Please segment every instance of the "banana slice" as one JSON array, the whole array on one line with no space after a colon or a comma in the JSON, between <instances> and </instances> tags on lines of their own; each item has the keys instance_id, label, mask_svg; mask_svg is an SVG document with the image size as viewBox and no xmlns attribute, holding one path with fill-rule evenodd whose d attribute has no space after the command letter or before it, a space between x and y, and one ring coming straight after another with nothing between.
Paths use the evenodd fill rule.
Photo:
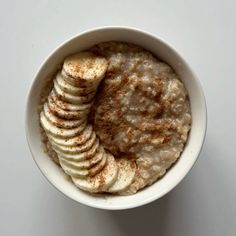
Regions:
<instances>
[{"instance_id":1,"label":"banana slice","mask_svg":"<svg viewBox=\"0 0 236 236\"><path fill-rule=\"evenodd\" d=\"M93 92L91 91L95 91L98 85L97 83L87 83L87 85L84 81L82 84L80 79L76 79L67 75L64 69L62 68L61 74L63 79L69 84L78 88L83 89L84 92L87 93L87 94Z\"/></svg>"},{"instance_id":2,"label":"banana slice","mask_svg":"<svg viewBox=\"0 0 236 236\"><path fill-rule=\"evenodd\" d=\"M53 89L50 94L51 99L52 97L53 102L64 110L75 111L85 111L89 110L93 103L93 102L88 103L84 104L72 104L64 101L59 98L61 97L58 97L54 89Z\"/></svg>"},{"instance_id":3,"label":"banana slice","mask_svg":"<svg viewBox=\"0 0 236 236\"><path fill-rule=\"evenodd\" d=\"M105 154L105 151L101 145L100 147L96 154L91 158L87 160L82 161L78 161L68 160L61 158L60 161L64 164L69 167L71 167L75 169L88 169L100 162Z\"/></svg>"},{"instance_id":4,"label":"banana slice","mask_svg":"<svg viewBox=\"0 0 236 236\"><path fill-rule=\"evenodd\" d=\"M136 169L136 165L135 162L130 162L132 161L125 159L127 158L119 158L115 160L119 168L119 172L116 180L112 186L106 191L112 193L123 191L124 190L132 183L135 176Z\"/></svg>"},{"instance_id":5,"label":"banana slice","mask_svg":"<svg viewBox=\"0 0 236 236\"><path fill-rule=\"evenodd\" d=\"M62 102L58 100L54 100L51 95L49 95L48 100L48 106L51 111L57 116L61 118L70 120L75 119L81 119L86 118L89 112L89 108L82 110L67 110L62 108L57 104ZM65 108L67 108L66 105Z\"/></svg>"},{"instance_id":6,"label":"banana slice","mask_svg":"<svg viewBox=\"0 0 236 236\"><path fill-rule=\"evenodd\" d=\"M83 96L91 93L95 91L97 89L92 87L90 88L83 88L76 86L75 86L69 82L66 78L62 76L61 72L59 72L56 77L56 82L57 80L58 86L66 93L70 93L68 94Z\"/></svg>"},{"instance_id":7,"label":"banana slice","mask_svg":"<svg viewBox=\"0 0 236 236\"><path fill-rule=\"evenodd\" d=\"M42 125L46 132L47 132L56 137L60 137L65 138L73 137L77 135L82 132L85 128L86 126L86 122L83 123L79 126L75 128L67 129L57 127L50 122L50 120L49 122L42 111L40 114L40 121Z\"/></svg>"},{"instance_id":8,"label":"banana slice","mask_svg":"<svg viewBox=\"0 0 236 236\"><path fill-rule=\"evenodd\" d=\"M92 136L88 141L83 144L76 146L69 146L71 147L66 146L62 146L55 143L51 140L51 143L53 147L56 151L60 151L62 153L75 154L79 154L83 152L88 151L92 147L95 142L97 138L96 139L96 134L93 132Z\"/></svg>"},{"instance_id":9,"label":"banana slice","mask_svg":"<svg viewBox=\"0 0 236 236\"><path fill-rule=\"evenodd\" d=\"M94 98L95 92L91 93L87 95L81 96L83 95L79 96L72 95L68 93L65 93L60 87L56 81L55 79L54 82L54 88L57 96L61 98L61 100L62 100L69 103L74 104L80 105L85 103L86 104L90 102Z\"/></svg>"},{"instance_id":10,"label":"banana slice","mask_svg":"<svg viewBox=\"0 0 236 236\"><path fill-rule=\"evenodd\" d=\"M68 120L62 119L54 115L50 110L47 103L45 103L43 109L44 114L47 119L54 125L61 128L66 128L68 129L77 127L82 124L85 120L86 118L79 119L75 120Z\"/></svg>"},{"instance_id":11,"label":"banana slice","mask_svg":"<svg viewBox=\"0 0 236 236\"><path fill-rule=\"evenodd\" d=\"M101 161L94 166L89 169L82 169L74 168L70 166L69 166L59 159L62 169L69 175L73 177L84 178L89 176L90 177L91 177L99 173L104 167L106 163L107 159L107 155L103 155L103 157Z\"/></svg>"},{"instance_id":12,"label":"banana slice","mask_svg":"<svg viewBox=\"0 0 236 236\"><path fill-rule=\"evenodd\" d=\"M49 134L48 135L50 140L51 140L58 145L71 147L72 146L80 145L85 143L91 136L93 132L92 126L91 125L87 125L83 132L79 135L75 137L69 138L64 139L62 138L55 137Z\"/></svg>"},{"instance_id":13,"label":"banana slice","mask_svg":"<svg viewBox=\"0 0 236 236\"><path fill-rule=\"evenodd\" d=\"M66 102L59 98L61 97L57 95L55 91L55 89L53 89L50 94L51 97L56 104L64 110L69 111L67 110L72 111L82 111L90 109L90 107L91 107L93 103L92 101L88 103L78 104L73 104Z\"/></svg>"},{"instance_id":14,"label":"banana slice","mask_svg":"<svg viewBox=\"0 0 236 236\"><path fill-rule=\"evenodd\" d=\"M93 146L92 145L91 149L85 152L83 152L79 154L69 154L63 153L57 150L56 151L59 157L60 158L68 160L81 161L86 160L91 158L96 154L97 150L99 147L99 140L97 139Z\"/></svg>"},{"instance_id":15,"label":"banana slice","mask_svg":"<svg viewBox=\"0 0 236 236\"><path fill-rule=\"evenodd\" d=\"M67 74L67 77L71 77L74 82L79 84L81 86L79 87L88 86L97 86L104 76L107 69L108 63L106 59L102 57L96 55L90 52L82 52L75 54L66 58L63 65L63 71L66 76Z\"/></svg>"},{"instance_id":16,"label":"banana slice","mask_svg":"<svg viewBox=\"0 0 236 236\"><path fill-rule=\"evenodd\" d=\"M118 167L114 158L112 155L107 153L107 161L105 167L96 175L92 177L88 177L83 179L74 177L72 175L72 180L77 187L86 191L93 192L100 192L105 191L116 181L118 173Z\"/></svg>"}]
</instances>

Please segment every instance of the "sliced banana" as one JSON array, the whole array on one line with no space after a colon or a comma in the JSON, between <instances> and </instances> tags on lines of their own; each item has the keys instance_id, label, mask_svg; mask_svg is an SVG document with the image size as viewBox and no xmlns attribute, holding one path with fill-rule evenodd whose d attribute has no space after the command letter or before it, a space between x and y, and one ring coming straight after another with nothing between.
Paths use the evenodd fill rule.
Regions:
<instances>
[{"instance_id":1,"label":"sliced banana","mask_svg":"<svg viewBox=\"0 0 236 236\"><path fill-rule=\"evenodd\" d=\"M59 87L65 92L70 94L75 95L83 96L91 93L95 91L97 89L93 87L89 88L82 88L69 83L69 82L66 78L62 76L61 72L59 72L56 77L56 81L57 81Z\"/></svg>"},{"instance_id":2,"label":"sliced banana","mask_svg":"<svg viewBox=\"0 0 236 236\"><path fill-rule=\"evenodd\" d=\"M91 136L93 132L92 126L91 125L87 125L83 132L77 136L76 137L66 138L66 139L55 137L49 134L49 139L53 141L55 143L62 146L67 146L69 147L84 144Z\"/></svg>"},{"instance_id":3,"label":"sliced banana","mask_svg":"<svg viewBox=\"0 0 236 236\"><path fill-rule=\"evenodd\" d=\"M62 151L56 150L56 151L60 159L61 158L68 160L82 161L85 160L92 158L96 153L99 146L99 140L97 139L93 146L92 146L90 150L83 152L79 154L67 154L60 152Z\"/></svg>"},{"instance_id":4,"label":"sliced banana","mask_svg":"<svg viewBox=\"0 0 236 236\"><path fill-rule=\"evenodd\" d=\"M117 177L118 173L118 167L115 160L113 156L107 153L107 161L105 167L99 173L92 177L88 177L83 179L81 178L77 178L72 176L72 180L76 186L86 191L93 192L102 192L107 190L115 181Z\"/></svg>"},{"instance_id":5,"label":"sliced banana","mask_svg":"<svg viewBox=\"0 0 236 236\"><path fill-rule=\"evenodd\" d=\"M63 70L65 74L69 77L73 78L73 80L79 83L81 87L86 86L94 86L98 85L98 84L104 76L107 69L108 64L107 60L103 57L98 56L90 52L82 52L75 54L66 58L63 65Z\"/></svg>"},{"instance_id":6,"label":"sliced banana","mask_svg":"<svg viewBox=\"0 0 236 236\"><path fill-rule=\"evenodd\" d=\"M83 95L79 96L72 95L68 93L65 93L60 87L56 81L55 79L54 82L54 88L57 96L61 98L61 100L62 100L69 103L74 104L80 105L81 104L86 104L90 102L93 98L95 94L95 92L82 96Z\"/></svg>"},{"instance_id":7,"label":"sliced banana","mask_svg":"<svg viewBox=\"0 0 236 236\"><path fill-rule=\"evenodd\" d=\"M54 115L50 110L47 103L45 103L43 109L44 114L49 121L54 125L61 128L66 128L68 129L77 127L82 124L85 120L87 118L83 118L75 120L68 120L62 119Z\"/></svg>"},{"instance_id":8,"label":"sliced banana","mask_svg":"<svg viewBox=\"0 0 236 236\"><path fill-rule=\"evenodd\" d=\"M42 111L40 114L40 120L42 125L46 132L47 132L56 137L61 137L66 138L73 137L77 135L82 132L85 128L86 126L86 122L83 123L79 126L75 128L67 129L57 127L54 125L49 121L48 121L43 112Z\"/></svg>"},{"instance_id":9,"label":"sliced banana","mask_svg":"<svg viewBox=\"0 0 236 236\"><path fill-rule=\"evenodd\" d=\"M106 163L107 159L107 155L103 155L103 157L101 161L94 166L88 169L80 169L71 167L66 164L60 159L60 163L63 170L69 175L73 177L84 178L89 176L90 177L91 177L99 173L104 167Z\"/></svg>"},{"instance_id":10,"label":"sliced banana","mask_svg":"<svg viewBox=\"0 0 236 236\"><path fill-rule=\"evenodd\" d=\"M78 88L84 89L83 90L83 92L87 94L92 93L90 92L95 91L98 85L98 84L93 83L95 84L90 83L86 84L87 83L81 83L81 80L77 79L75 80L74 78L67 75L63 68L62 69L61 74L63 79L69 84Z\"/></svg>"},{"instance_id":11,"label":"sliced banana","mask_svg":"<svg viewBox=\"0 0 236 236\"><path fill-rule=\"evenodd\" d=\"M69 146L71 147L66 146L62 146L55 143L51 140L51 143L53 147L56 151L60 151L62 153L75 154L79 154L83 152L88 151L92 147L95 142L97 138L96 139L96 135L93 131L93 133L91 137L88 141L83 144L76 146Z\"/></svg>"},{"instance_id":12,"label":"sliced banana","mask_svg":"<svg viewBox=\"0 0 236 236\"><path fill-rule=\"evenodd\" d=\"M73 119L81 119L86 118L89 112L89 108L82 110L68 110L64 109L57 104L61 103L62 102L58 100L54 100L49 94L48 101L48 106L51 111L57 116L61 118L70 120ZM65 108L67 108L66 106Z\"/></svg>"},{"instance_id":13,"label":"sliced banana","mask_svg":"<svg viewBox=\"0 0 236 236\"><path fill-rule=\"evenodd\" d=\"M101 161L105 153L105 150L104 150L101 145L99 149L93 157L87 160L81 161L68 160L61 158L60 161L64 164L75 169L88 169L95 165Z\"/></svg>"},{"instance_id":14,"label":"sliced banana","mask_svg":"<svg viewBox=\"0 0 236 236\"><path fill-rule=\"evenodd\" d=\"M75 185L81 189L91 192L108 192L113 193L125 191L132 182L133 182L136 170L136 165L127 159L121 158L116 161L114 157L105 151L103 147L99 144L99 140L93 130L91 125L87 125L87 120L93 101L97 87L104 76L108 65L107 60L90 52L82 52L66 58L63 65L62 71L58 73L54 81L54 87L49 96L47 102L43 105L43 110L40 114L40 120L41 124L45 130L51 144L58 156L61 167L70 176Z\"/></svg>"},{"instance_id":15,"label":"sliced banana","mask_svg":"<svg viewBox=\"0 0 236 236\"><path fill-rule=\"evenodd\" d=\"M91 107L93 103L93 101L89 102L91 103L77 104L72 104L64 101L58 97L54 89L53 89L50 94L51 99L52 97L53 102L57 105L62 109L72 111L86 111L84 110L88 111Z\"/></svg>"},{"instance_id":16,"label":"sliced banana","mask_svg":"<svg viewBox=\"0 0 236 236\"><path fill-rule=\"evenodd\" d=\"M106 191L112 193L123 191L124 190L132 183L135 176L136 169L136 165L135 162L130 162L132 161L125 159L127 158L119 158L115 160L119 168L119 170L117 178L113 185Z\"/></svg>"}]
</instances>

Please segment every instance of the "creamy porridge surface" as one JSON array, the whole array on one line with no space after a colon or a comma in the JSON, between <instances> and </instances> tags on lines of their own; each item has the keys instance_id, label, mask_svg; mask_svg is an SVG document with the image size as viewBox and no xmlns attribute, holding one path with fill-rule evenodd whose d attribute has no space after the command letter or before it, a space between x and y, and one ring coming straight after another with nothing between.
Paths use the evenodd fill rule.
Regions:
<instances>
[{"instance_id":1,"label":"creamy porridge surface","mask_svg":"<svg viewBox=\"0 0 236 236\"><path fill-rule=\"evenodd\" d=\"M131 186L125 191L133 193L139 189L151 184L165 173L168 168L177 160L181 153L186 142L191 121L190 108L186 90L176 74L169 65L158 60L150 53L134 45L112 42L98 44L91 50L106 57L109 63L105 79L101 82L91 114L91 119L96 133L99 137L103 145L107 149L117 157L124 156L131 159L135 159L138 167L135 180Z\"/></svg>"},{"instance_id":2,"label":"creamy porridge surface","mask_svg":"<svg viewBox=\"0 0 236 236\"><path fill-rule=\"evenodd\" d=\"M72 126L69 131L77 132L83 124L85 128L81 136L84 140L91 130L90 146L86 143L77 147L67 148L68 142L74 142L76 136L70 136L66 129L68 137L64 140L54 136L46 135L42 128L42 138L47 152L63 169L68 175L72 175L72 179L75 184L85 190L95 192L95 187L90 185L92 181L99 186L104 183L104 177L98 171L103 169L109 173L109 168L114 170L115 160L119 168L124 167L120 173L130 172L129 179L133 181L122 191L115 191L120 187L119 183L129 181L122 178L113 170L113 184L116 178L121 179L118 184L108 188L97 187L96 192L102 191L116 193L124 195L135 193L146 186L150 185L165 174L168 169L180 156L186 142L191 125L190 105L185 87L177 75L169 65L159 60L149 52L140 47L130 44L118 42L104 42L93 47L88 51L101 58L105 58L107 62L105 76L94 84L84 84L81 88L70 86L71 80L62 69L61 76L56 80L65 86L64 91L70 91L70 95L66 97L53 95L59 85L54 83L54 88L48 98L48 105L53 104L57 108L59 103L59 111L51 112L44 107L44 113L52 116L57 127ZM94 149L98 155L89 162L85 160L76 164L70 160L81 157L81 153L76 149L86 150L86 159L93 152L88 148ZM94 177L88 177L88 182L86 186L74 179L71 165L80 175L87 176L94 172ZM76 94L80 94L79 101L83 99L83 105L78 105ZM79 117L74 111L77 107L83 116ZM81 165L94 167L88 171L82 168ZM42 103L46 102L47 96L43 95ZM71 156L72 150L76 150L76 156ZM61 149L66 154L61 158ZM64 146L58 146L62 141ZM72 100L72 105L67 102ZM51 137L53 142L48 141ZM105 155L106 151L111 154ZM95 161L100 164L94 165ZM43 110L41 105L39 111ZM64 80L70 83L63 83ZM55 117L56 113L60 118ZM105 164L109 162L110 166Z\"/></svg>"}]
</instances>

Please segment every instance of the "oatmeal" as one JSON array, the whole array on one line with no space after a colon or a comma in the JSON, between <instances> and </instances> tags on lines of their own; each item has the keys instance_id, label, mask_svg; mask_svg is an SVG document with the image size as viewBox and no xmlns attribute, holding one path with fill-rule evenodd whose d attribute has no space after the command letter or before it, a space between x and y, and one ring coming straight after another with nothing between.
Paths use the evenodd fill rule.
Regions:
<instances>
[{"instance_id":1,"label":"oatmeal","mask_svg":"<svg viewBox=\"0 0 236 236\"><path fill-rule=\"evenodd\" d=\"M134 183L127 189L127 192L134 193L141 188L152 183L164 174L169 167L177 160L181 153L186 142L191 121L190 108L186 90L176 74L169 65L160 61L154 57L148 52L138 47L129 44L115 43L108 42L95 46L92 50L97 53L106 57L109 63L105 79L101 82L93 108L91 115L91 119L96 133L99 137L104 147L117 157L125 156L131 159L135 159L138 167Z\"/></svg>"},{"instance_id":2,"label":"oatmeal","mask_svg":"<svg viewBox=\"0 0 236 236\"><path fill-rule=\"evenodd\" d=\"M92 47L89 51L67 57L59 73L54 78L54 84L50 89L50 94L44 97L43 104L40 108L40 120L42 127L42 135L46 150L54 161L55 160L70 177L76 186L86 191L93 192L109 192L115 194L133 194L146 186L150 185L163 175L180 156L188 137L191 121L190 106L186 90L183 84L171 67L165 63L160 61L147 51L135 45L116 42L105 42Z\"/></svg>"}]
</instances>

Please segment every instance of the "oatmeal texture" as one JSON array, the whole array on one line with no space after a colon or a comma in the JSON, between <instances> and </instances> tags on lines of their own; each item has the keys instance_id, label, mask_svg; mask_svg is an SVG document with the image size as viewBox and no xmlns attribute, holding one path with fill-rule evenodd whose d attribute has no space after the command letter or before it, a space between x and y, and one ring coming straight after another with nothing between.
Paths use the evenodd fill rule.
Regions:
<instances>
[{"instance_id":1,"label":"oatmeal texture","mask_svg":"<svg viewBox=\"0 0 236 236\"><path fill-rule=\"evenodd\" d=\"M107 58L109 63L106 75L101 83L97 93L90 117L92 123L95 131L104 147L116 156L116 158L125 157L135 160L138 168L133 183L124 191L120 194L132 194L144 187L151 184L166 173L167 169L178 159L186 143L191 122L190 107L186 90L177 75L170 66L154 57L152 54L139 47L129 44L112 42L98 44L90 50Z\"/></svg>"},{"instance_id":2,"label":"oatmeal texture","mask_svg":"<svg viewBox=\"0 0 236 236\"><path fill-rule=\"evenodd\" d=\"M67 66L63 65L58 68L59 74L55 73L47 83L42 95L39 107L39 113L43 113L44 120L46 131L41 126L41 134L45 151L68 175L76 186L86 191L93 192L107 192L124 195L132 194L153 183L165 174L168 169L173 165L180 156L186 142L191 125L190 105L185 87L177 75L169 65L159 60L149 52L140 47L131 44L119 42L107 42L96 45L84 53L69 57L65 60ZM90 60L89 55L99 57L95 62L105 59L106 69L105 77L101 77L99 67L84 63L84 60ZM96 71L96 77L87 70ZM83 63L78 66L77 60Z\"/></svg>"}]
</instances>

